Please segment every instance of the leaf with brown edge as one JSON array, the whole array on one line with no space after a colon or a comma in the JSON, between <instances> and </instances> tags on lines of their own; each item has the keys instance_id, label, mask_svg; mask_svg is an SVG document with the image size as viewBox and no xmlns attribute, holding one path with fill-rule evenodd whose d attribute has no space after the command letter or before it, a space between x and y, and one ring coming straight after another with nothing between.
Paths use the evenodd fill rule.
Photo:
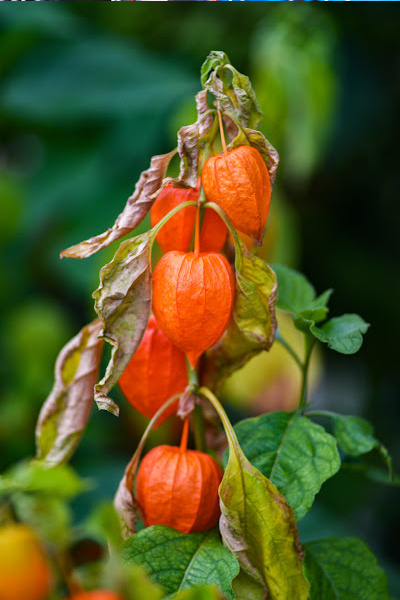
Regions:
<instances>
[{"instance_id":1,"label":"leaf with brown edge","mask_svg":"<svg viewBox=\"0 0 400 600\"><path fill-rule=\"evenodd\" d=\"M148 213L155 199L154 195L161 187L170 161L176 153L176 149L168 153L152 157L150 167L146 170L142 172L133 193L129 198L123 211L117 218L113 226L103 233L88 239L61 252L61 257L76 258L86 258L106 247L116 240L122 238L136 228Z\"/></svg>"},{"instance_id":2,"label":"leaf with brown edge","mask_svg":"<svg viewBox=\"0 0 400 600\"><path fill-rule=\"evenodd\" d=\"M207 58L202 67L202 82L204 89L208 91L216 97L216 105L219 104L223 111L233 113L237 119L239 119L243 126L256 127L262 118L262 113L255 94L248 77L242 74L230 64L228 56L224 52L213 51Z\"/></svg>"},{"instance_id":3,"label":"leaf with brown edge","mask_svg":"<svg viewBox=\"0 0 400 600\"><path fill-rule=\"evenodd\" d=\"M195 188L197 184L200 158L206 142L207 135L214 123L214 119L209 115L205 116L209 108L207 102L206 92L199 92L196 97L196 104L198 112L198 117L195 123L181 128L178 132L178 152L181 159L179 176L175 178L166 178L163 183L163 187L167 185L172 184L182 187L188 187Z\"/></svg>"},{"instance_id":4,"label":"leaf with brown edge","mask_svg":"<svg viewBox=\"0 0 400 600\"><path fill-rule=\"evenodd\" d=\"M42 407L37 424L36 431L37 459L42 460L49 464L54 465L66 462L74 451L79 442L88 421L94 397L93 389L98 377L99 367L102 353L103 341L98 337L102 328L101 320L97 319L90 324L82 328L80 332L66 344L57 357L55 368L55 382L52 390Z\"/></svg>"},{"instance_id":5,"label":"leaf with brown edge","mask_svg":"<svg viewBox=\"0 0 400 600\"><path fill-rule=\"evenodd\" d=\"M264 593L261 597L270 600L308 600L309 585L303 573L303 564L304 554L299 540L296 522L293 511L273 483L258 471L246 458L241 449L231 424L223 408L214 395L206 388L201 387L199 392L212 403L221 418L229 443L229 459L219 491L221 506L220 530L225 544L237 558L242 569L250 577L263 589Z\"/></svg>"},{"instance_id":6,"label":"leaf with brown edge","mask_svg":"<svg viewBox=\"0 0 400 600\"><path fill-rule=\"evenodd\" d=\"M112 261L103 267L100 272L100 286L93 294L95 301L95 309L103 324L102 337L113 346L111 358L103 378L95 387L95 400L99 408L107 410L118 416L118 407L108 396L109 391L117 382L139 344L146 327L149 318L151 305L151 256L152 232L147 232L130 240L122 242Z\"/></svg>"},{"instance_id":7,"label":"leaf with brown edge","mask_svg":"<svg viewBox=\"0 0 400 600\"><path fill-rule=\"evenodd\" d=\"M219 342L207 352L202 373L202 382L214 391L218 390L226 378L243 365L253 356L264 350L269 350L273 341L277 324L275 316L276 293L277 285L275 273L264 260L250 253L241 244L241 253L236 252L236 288L233 312L228 327Z\"/></svg>"}]
</instances>

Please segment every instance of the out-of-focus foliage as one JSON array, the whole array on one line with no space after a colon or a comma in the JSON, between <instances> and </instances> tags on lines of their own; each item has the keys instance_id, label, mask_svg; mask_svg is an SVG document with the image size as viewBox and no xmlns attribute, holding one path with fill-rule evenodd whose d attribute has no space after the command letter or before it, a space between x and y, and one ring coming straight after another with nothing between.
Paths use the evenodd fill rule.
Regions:
<instances>
[{"instance_id":1,"label":"out-of-focus foliage","mask_svg":"<svg viewBox=\"0 0 400 600\"><path fill-rule=\"evenodd\" d=\"M394 342L400 335L396 313L400 300L400 283L397 276L399 211L396 201L399 186L398 171L399 87L395 75L400 59L397 25L399 15L397 6L366 4L361 15L337 4L334 11L318 4L286 5L231 5L229 13L219 5L159 3L156 13L140 2L114 10L109 3L40 3L17 11L10 2L0 8L0 122L2 142L0 150L0 310L3 317L0 345L0 463L3 468L34 451L34 426L41 404L52 388L54 361L63 344L95 316L91 294L98 286L100 267L111 260L116 249L112 246L83 261L59 261L59 251L111 226L152 155L172 150L178 127L195 121L194 93L200 88L199 67L210 49L224 50L238 69L250 75L264 114L262 130L281 154L281 165L273 194L272 214L264 250L269 262L282 262L304 270L319 291L335 286L333 317L347 310L362 314L371 325L366 343L355 358L323 353L324 369L318 368L320 383L313 396L317 407L369 417L376 426L376 436L390 448L399 471L398 359ZM398 492L393 488L378 488L353 472L342 472L327 483L314 509L301 523L302 540L335 534L360 535L378 552L399 559ZM94 411L82 445L73 459L80 473L92 475L99 487L82 496L75 508L81 517L95 500L111 497L145 423L121 398L121 419ZM248 416L248 402L255 411L276 371L275 389L279 389L279 377L292 359L281 352L281 358L265 353L265 365L249 364L255 376L245 391L256 388L257 401L246 397L246 406L236 394L232 415ZM164 424L153 437L159 442L174 439L174 422ZM391 578L392 594L400 596L400 584ZM349 479L355 486L351 497L346 493ZM146 219L135 234L147 229Z\"/></svg>"}]
</instances>

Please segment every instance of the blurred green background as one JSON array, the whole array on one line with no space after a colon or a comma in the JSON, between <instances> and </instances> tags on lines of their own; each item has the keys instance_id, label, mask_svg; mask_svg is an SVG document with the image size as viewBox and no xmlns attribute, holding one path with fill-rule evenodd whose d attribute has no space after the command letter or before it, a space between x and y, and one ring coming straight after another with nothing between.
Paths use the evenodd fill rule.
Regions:
<instances>
[{"instance_id":1,"label":"blurred green background","mask_svg":"<svg viewBox=\"0 0 400 600\"><path fill-rule=\"evenodd\" d=\"M91 294L98 284L98 269L114 255L116 245L84 261L59 261L60 250L111 227L152 155L169 151L175 145L176 129L195 120L193 95L200 89L199 68L211 49L224 50L238 69L250 76L265 116L261 128L280 153L281 164L273 196L273 215L265 249L266 259L300 268L320 291L334 286L333 313L358 312L372 325L359 354L348 357L321 350L314 400L316 406L372 419L377 434L394 456L395 470L400 471L399 341L400 337L399 216L400 48L398 42L398 6L372 3L363 7L281 3L237 5L172 4L98 5L81 3L65 5L0 5L0 121L2 137L0 152L0 302L2 329L0 348L0 469L34 452L34 427L37 414L52 385L54 361L60 348L94 315ZM300 525L302 538L355 534L368 542L388 569L393 594L400 596L396 565L400 563L399 490L342 472L327 483L310 513ZM76 505L78 518L98 499L111 497L145 424L115 390L114 396L121 403L121 419L94 409L85 438L72 462L81 474L93 476L99 486ZM240 418L269 405L267 384L272 385L276 362L262 388L254 386L254 398L235 398L230 410L233 418ZM158 440L173 439L174 423L157 432Z\"/></svg>"}]
</instances>

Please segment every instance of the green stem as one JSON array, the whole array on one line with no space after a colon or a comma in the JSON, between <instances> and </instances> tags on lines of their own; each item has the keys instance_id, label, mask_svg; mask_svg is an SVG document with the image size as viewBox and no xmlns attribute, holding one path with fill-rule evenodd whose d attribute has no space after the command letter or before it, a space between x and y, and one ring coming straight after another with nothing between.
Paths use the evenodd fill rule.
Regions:
<instances>
[{"instance_id":1,"label":"green stem","mask_svg":"<svg viewBox=\"0 0 400 600\"><path fill-rule=\"evenodd\" d=\"M302 384L301 388L300 397L299 408L304 409L307 403L307 386L308 372L312 350L314 346L315 340L313 336L305 334L305 357L304 362L302 366Z\"/></svg>"},{"instance_id":2,"label":"green stem","mask_svg":"<svg viewBox=\"0 0 400 600\"><path fill-rule=\"evenodd\" d=\"M295 361L300 368L302 371L303 369L303 364L301 360L297 354L294 350L284 338L280 336L279 330L278 330L275 335L275 340L279 342L289 353Z\"/></svg>"},{"instance_id":3,"label":"green stem","mask_svg":"<svg viewBox=\"0 0 400 600\"><path fill-rule=\"evenodd\" d=\"M216 203L212 202L207 202L204 206L213 209L219 215L226 225L232 236L234 240L235 246L235 263L237 271L241 271L243 259L242 258L242 250L241 241L237 232L230 220L223 210Z\"/></svg>"}]
</instances>

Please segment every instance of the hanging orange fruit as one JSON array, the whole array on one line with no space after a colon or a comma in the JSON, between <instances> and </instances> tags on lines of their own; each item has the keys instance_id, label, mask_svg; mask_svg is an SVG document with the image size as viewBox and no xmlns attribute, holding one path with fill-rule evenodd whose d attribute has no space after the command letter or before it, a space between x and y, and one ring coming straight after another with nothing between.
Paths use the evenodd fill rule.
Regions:
<instances>
[{"instance_id":1,"label":"hanging orange fruit","mask_svg":"<svg viewBox=\"0 0 400 600\"><path fill-rule=\"evenodd\" d=\"M33 530L24 524L14 524L5 526L0 529L0 600L43 600L49 596L52 577L51 571L43 550Z\"/></svg>"},{"instance_id":2,"label":"hanging orange fruit","mask_svg":"<svg viewBox=\"0 0 400 600\"><path fill-rule=\"evenodd\" d=\"M153 448L142 461L138 471L136 489L137 498L145 525L165 525L173 528L183 533L205 531L215 526L220 516L218 490L223 474L219 464L209 455L199 451L187 449L187 422L186 420L180 448L164 445Z\"/></svg>"},{"instance_id":3,"label":"hanging orange fruit","mask_svg":"<svg viewBox=\"0 0 400 600\"><path fill-rule=\"evenodd\" d=\"M175 250L184 252L188 251L193 234L196 212L196 206L190 206L181 210L167 221L155 238L164 252ZM187 189L175 188L171 185L166 186L158 196L151 209L150 217L152 228L174 208L185 201L197 201L199 196L200 184L199 178L197 187ZM212 251L219 252L223 247L227 234L227 227L217 213L210 209L206 209L200 235L200 245L203 251Z\"/></svg>"},{"instance_id":4,"label":"hanging orange fruit","mask_svg":"<svg viewBox=\"0 0 400 600\"><path fill-rule=\"evenodd\" d=\"M119 379L119 386L130 404L137 410L148 418L152 418L157 411L166 400L176 394L183 392L188 384L186 362L184 353L173 344L165 335L158 325L153 315L149 319L147 327L139 346ZM164 420L176 412L177 408L177 403L169 407L157 421L157 425L161 424Z\"/></svg>"},{"instance_id":5,"label":"hanging orange fruit","mask_svg":"<svg viewBox=\"0 0 400 600\"><path fill-rule=\"evenodd\" d=\"M261 242L269 212L271 196L271 189L269 173L261 154L254 148L250 146L240 146L240 147L216 156L210 157L204 165L202 173L202 181L207 200L218 204L227 215L236 229L250 236L259 243Z\"/></svg>"},{"instance_id":6,"label":"hanging orange fruit","mask_svg":"<svg viewBox=\"0 0 400 600\"><path fill-rule=\"evenodd\" d=\"M228 325L233 303L235 286L232 269L224 256L217 253L186 253L173 251L164 255L156 266L153 275L153 311L160 326L167 337L186 354L193 369L200 355L218 341Z\"/></svg>"}]
</instances>

